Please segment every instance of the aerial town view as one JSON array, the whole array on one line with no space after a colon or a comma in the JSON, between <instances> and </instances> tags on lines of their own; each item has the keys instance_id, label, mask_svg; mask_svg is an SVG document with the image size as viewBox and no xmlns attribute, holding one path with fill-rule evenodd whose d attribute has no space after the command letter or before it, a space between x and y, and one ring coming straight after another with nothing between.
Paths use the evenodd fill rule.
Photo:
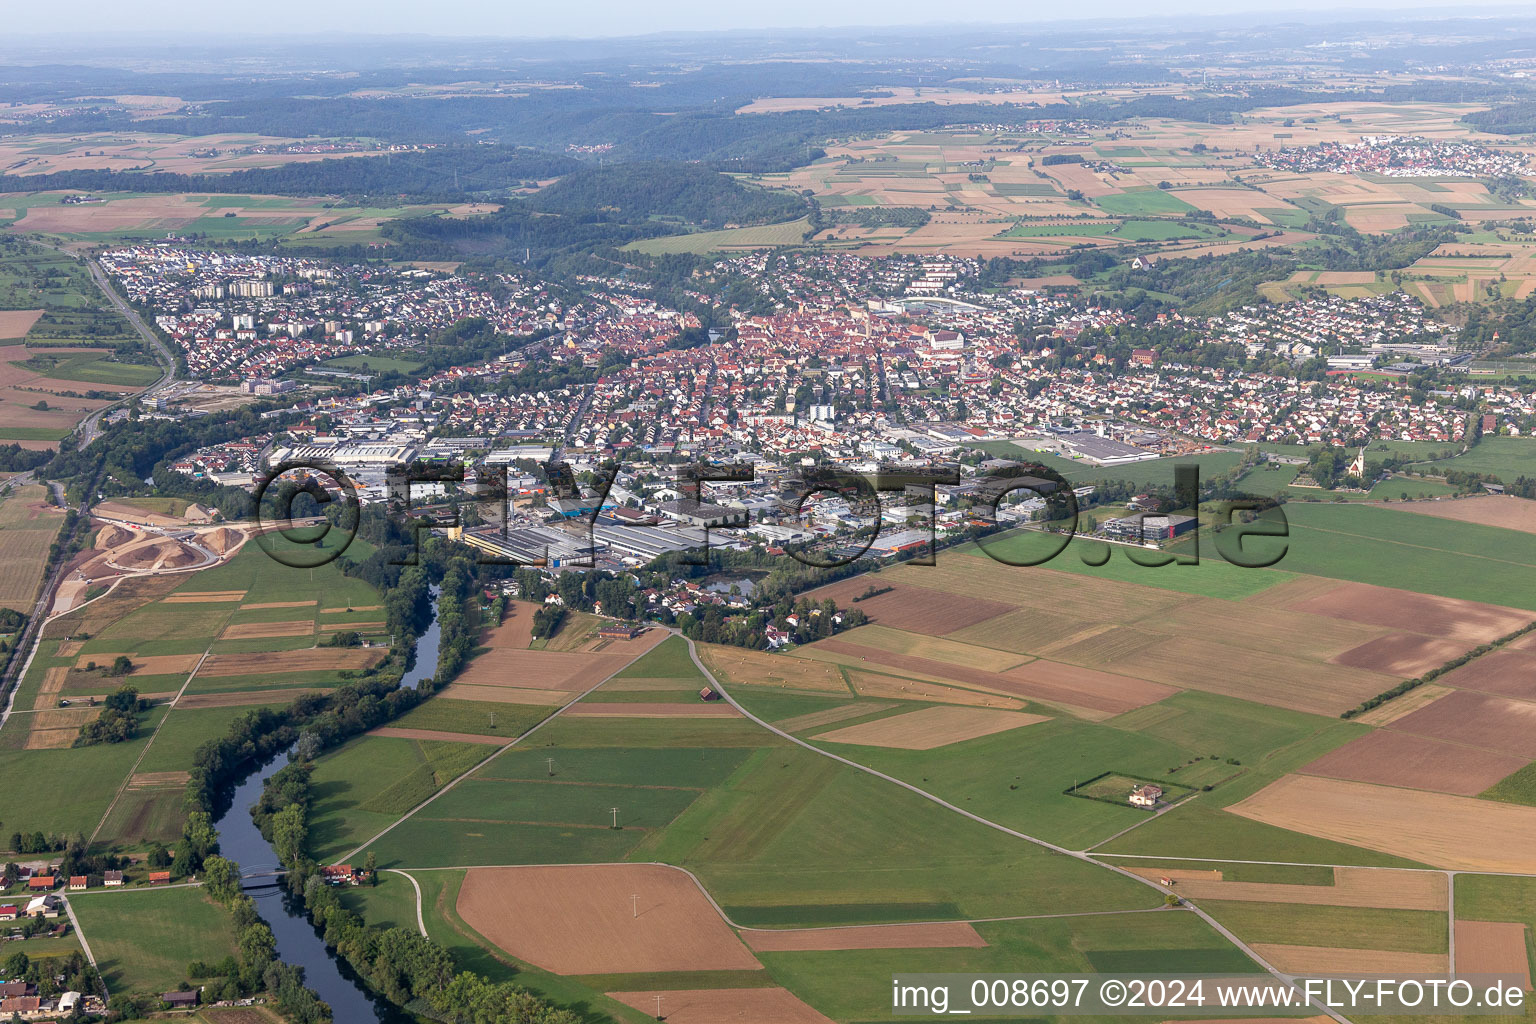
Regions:
<instances>
[{"instance_id":1,"label":"aerial town view","mask_svg":"<svg viewBox=\"0 0 1536 1024\"><path fill-rule=\"evenodd\" d=\"M1224 8L1206 0L1166 7L871 4L742 9L600 0L531 12L468 1L186 9L86 4L14 11L0 51L0 1021L183 1021L195 1024L872 1024L903 1018L1170 1024L1536 1021L1536 12L1527 5Z\"/></svg>"}]
</instances>

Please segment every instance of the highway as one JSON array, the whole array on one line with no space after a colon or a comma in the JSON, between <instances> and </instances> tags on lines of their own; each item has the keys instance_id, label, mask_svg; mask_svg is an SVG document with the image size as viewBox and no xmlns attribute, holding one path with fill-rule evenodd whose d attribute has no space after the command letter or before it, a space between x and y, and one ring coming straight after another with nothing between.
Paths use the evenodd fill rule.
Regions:
<instances>
[{"instance_id":1,"label":"highway","mask_svg":"<svg viewBox=\"0 0 1536 1024\"><path fill-rule=\"evenodd\" d=\"M90 259L87 264L94 282L120 314L124 316L143 340L147 343L164 369L162 378L136 397L147 399L154 396L177 381L175 357L154 332L117 292L96 260ZM76 428L80 449L89 446L101 433L100 423L104 415L123 403L118 402L95 411L85 418Z\"/></svg>"}]
</instances>

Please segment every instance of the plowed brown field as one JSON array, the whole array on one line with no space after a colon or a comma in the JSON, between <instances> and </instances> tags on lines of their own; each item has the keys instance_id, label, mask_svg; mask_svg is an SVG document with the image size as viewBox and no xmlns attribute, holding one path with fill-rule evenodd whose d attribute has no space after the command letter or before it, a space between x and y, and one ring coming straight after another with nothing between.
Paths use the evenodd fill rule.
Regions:
<instances>
[{"instance_id":1,"label":"plowed brown field","mask_svg":"<svg viewBox=\"0 0 1536 1024\"><path fill-rule=\"evenodd\" d=\"M1346 780L1474 796L1523 767L1529 759L1515 755L1459 743L1450 743L1392 729L1380 729L1343 745L1300 768L1301 773Z\"/></svg>"},{"instance_id":2,"label":"plowed brown field","mask_svg":"<svg viewBox=\"0 0 1536 1024\"><path fill-rule=\"evenodd\" d=\"M621 865L473 868L466 873L455 907L465 922L501 949L522 960L559 974L590 974L761 969L761 964L733 933L691 877L683 871L659 865L629 864Z\"/></svg>"}]
</instances>

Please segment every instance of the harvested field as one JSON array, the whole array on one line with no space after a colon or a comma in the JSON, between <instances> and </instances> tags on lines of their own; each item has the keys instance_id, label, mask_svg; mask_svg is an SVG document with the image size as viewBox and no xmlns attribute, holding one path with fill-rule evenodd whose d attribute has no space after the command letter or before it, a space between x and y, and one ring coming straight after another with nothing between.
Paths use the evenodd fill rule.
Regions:
<instances>
[{"instance_id":1,"label":"harvested field","mask_svg":"<svg viewBox=\"0 0 1536 1024\"><path fill-rule=\"evenodd\" d=\"M186 603L228 603L239 602L245 596L246 590L238 591L208 592L191 592L185 591L169 595L162 599L163 603L173 604Z\"/></svg>"},{"instance_id":2,"label":"harvested field","mask_svg":"<svg viewBox=\"0 0 1536 1024\"><path fill-rule=\"evenodd\" d=\"M856 607L880 625L936 636L962 629L1014 610L1013 605L905 584L895 585L891 591L859 601L853 600L874 586L867 577L855 577L812 591L805 596L816 603L831 596L841 607ZM892 585L882 581L879 587Z\"/></svg>"},{"instance_id":3,"label":"harvested field","mask_svg":"<svg viewBox=\"0 0 1536 1024\"><path fill-rule=\"evenodd\" d=\"M1448 885L1444 875L1426 871L1405 871L1336 867L1334 886L1244 882L1185 877L1195 872L1132 867L1133 872L1148 878L1173 877L1180 895L1196 898L1289 904L1437 911L1448 910Z\"/></svg>"},{"instance_id":4,"label":"harvested field","mask_svg":"<svg viewBox=\"0 0 1536 1024\"><path fill-rule=\"evenodd\" d=\"M788 732L824 726L850 718L887 710L897 705L879 702L862 702L808 713L781 720L773 723L776 727Z\"/></svg>"},{"instance_id":5,"label":"harvested field","mask_svg":"<svg viewBox=\"0 0 1536 1024\"><path fill-rule=\"evenodd\" d=\"M758 952L875 949L963 948L981 948L989 945L968 922L945 922L926 924L902 924L855 927L774 930L744 929L740 935L751 949Z\"/></svg>"},{"instance_id":6,"label":"harvested field","mask_svg":"<svg viewBox=\"0 0 1536 1024\"><path fill-rule=\"evenodd\" d=\"M1002 672L1019 665L1028 659L1025 655L897 629L879 625L865 625L840 634L841 641L874 648L894 654L907 655L950 664L960 664L988 672Z\"/></svg>"},{"instance_id":7,"label":"harvested field","mask_svg":"<svg viewBox=\"0 0 1536 1024\"><path fill-rule=\"evenodd\" d=\"M416 729L385 726L370 730L368 735L384 737L418 740L458 742L498 746L503 745L508 741L500 737L458 733L449 731Z\"/></svg>"},{"instance_id":8,"label":"harvested field","mask_svg":"<svg viewBox=\"0 0 1536 1024\"><path fill-rule=\"evenodd\" d=\"M1475 871L1536 873L1536 808L1498 803L1457 796L1290 774L1227 809L1232 813L1292 831L1322 837L1440 867Z\"/></svg>"},{"instance_id":9,"label":"harvested field","mask_svg":"<svg viewBox=\"0 0 1536 1024\"><path fill-rule=\"evenodd\" d=\"M313 619L269 622L232 624L226 627L220 635L220 639L231 640L290 637L309 635L316 631Z\"/></svg>"},{"instance_id":10,"label":"harvested field","mask_svg":"<svg viewBox=\"0 0 1536 1024\"><path fill-rule=\"evenodd\" d=\"M564 714L580 717L622 718L740 718L740 713L726 702L700 703L667 703L627 702L617 703L583 702L572 705Z\"/></svg>"},{"instance_id":11,"label":"harvested field","mask_svg":"<svg viewBox=\"0 0 1536 1024\"><path fill-rule=\"evenodd\" d=\"M6 310L0 311L0 339L20 339L25 337L35 323L43 314L46 310L40 309L34 310Z\"/></svg>"},{"instance_id":12,"label":"harvested field","mask_svg":"<svg viewBox=\"0 0 1536 1024\"><path fill-rule=\"evenodd\" d=\"M1415 634L1393 633L1372 640L1344 652L1331 659L1331 663L1379 672L1410 679L1430 669L1437 668L1468 650L1468 644Z\"/></svg>"},{"instance_id":13,"label":"harvested field","mask_svg":"<svg viewBox=\"0 0 1536 1024\"><path fill-rule=\"evenodd\" d=\"M151 675L176 675L189 673L195 668L201 656L197 654L141 656L127 651L133 666L131 674L144 676ZM105 653L77 656L74 668L83 669L92 662L101 667L110 666L120 653Z\"/></svg>"},{"instance_id":14,"label":"harvested field","mask_svg":"<svg viewBox=\"0 0 1536 1024\"><path fill-rule=\"evenodd\" d=\"M1393 508L1440 518L1504 528L1536 534L1536 501L1504 495L1478 495L1470 497L1435 501L1421 501L1395 504Z\"/></svg>"},{"instance_id":15,"label":"harvested field","mask_svg":"<svg viewBox=\"0 0 1536 1024\"><path fill-rule=\"evenodd\" d=\"M1253 949L1283 973L1297 974L1368 975L1409 976L1438 975L1446 973L1448 966L1448 956L1441 953L1420 953L1258 943L1250 943Z\"/></svg>"},{"instance_id":16,"label":"harvested field","mask_svg":"<svg viewBox=\"0 0 1536 1024\"><path fill-rule=\"evenodd\" d=\"M356 631L366 633L383 631L387 623L383 620L370 620L365 621L321 623L319 627L319 633L333 633L347 631Z\"/></svg>"},{"instance_id":17,"label":"harvested field","mask_svg":"<svg viewBox=\"0 0 1536 1024\"><path fill-rule=\"evenodd\" d=\"M1528 761L1536 758L1536 703L1464 690L1451 694L1393 723L1393 730L1516 755Z\"/></svg>"},{"instance_id":18,"label":"harvested field","mask_svg":"<svg viewBox=\"0 0 1536 1024\"><path fill-rule=\"evenodd\" d=\"M305 695L331 692L331 688L317 688L244 691L221 693L183 695L175 704L176 709L198 709L249 706L269 704L285 704Z\"/></svg>"},{"instance_id":19,"label":"harvested field","mask_svg":"<svg viewBox=\"0 0 1536 1024\"><path fill-rule=\"evenodd\" d=\"M1407 693L1378 706L1363 714L1356 716L1354 721L1364 724L1379 727L1387 725L1453 692L1451 688L1432 683L1422 685Z\"/></svg>"},{"instance_id":20,"label":"harvested field","mask_svg":"<svg viewBox=\"0 0 1536 1024\"><path fill-rule=\"evenodd\" d=\"M595 653L520 650L507 648L495 648L473 659L458 677L455 684L498 687L526 687L575 693L586 690L620 669L656 643L655 638L649 643L643 641L616 651ZM656 640L666 635L655 630Z\"/></svg>"},{"instance_id":21,"label":"harvested field","mask_svg":"<svg viewBox=\"0 0 1536 1024\"><path fill-rule=\"evenodd\" d=\"M527 649L533 641L532 626L534 613L538 610L538 606L532 602L512 601L507 604L507 612L502 622L497 626L483 632L479 642L483 646L494 648Z\"/></svg>"},{"instance_id":22,"label":"harvested field","mask_svg":"<svg viewBox=\"0 0 1536 1024\"><path fill-rule=\"evenodd\" d=\"M966 689L934 681L926 681L871 671L849 668L847 674L851 685L859 696L943 703L950 705L1008 710L1023 710L1028 704L1014 698Z\"/></svg>"},{"instance_id":23,"label":"harvested field","mask_svg":"<svg viewBox=\"0 0 1536 1024\"><path fill-rule=\"evenodd\" d=\"M700 659L712 674L729 684L763 686L812 691L827 691L846 694L849 688L841 672L833 665L804 659L711 644L697 644L696 649Z\"/></svg>"},{"instance_id":24,"label":"harvested field","mask_svg":"<svg viewBox=\"0 0 1536 1024\"><path fill-rule=\"evenodd\" d=\"M279 602L270 602L241 605L241 610L279 609L284 608L309 607L314 606L318 603L316 600Z\"/></svg>"},{"instance_id":25,"label":"harvested field","mask_svg":"<svg viewBox=\"0 0 1536 1024\"><path fill-rule=\"evenodd\" d=\"M332 670L367 668L383 660L387 652L382 649L303 649L288 651L209 655L198 672L198 677L221 677L263 674L288 674Z\"/></svg>"},{"instance_id":26,"label":"harvested field","mask_svg":"<svg viewBox=\"0 0 1536 1024\"><path fill-rule=\"evenodd\" d=\"M321 609L321 614L341 614L351 612L358 612L379 611L383 609L383 605L367 605L365 606L341 607L326 607Z\"/></svg>"},{"instance_id":27,"label":"harvested field","mask_svg":"<svg viewBox=\"0 0 1536 1024\"><path fill-rule=\"evenodd\" d=\"M1473 645L1486 642L1511 633L1531 620L1530 613L1499 606L1427 595L1357 583L1341 583L1315 596L1302 598L1288 605L1289 609L1395 629L1465 641Z\"/></svg>"},{"instance_id":28,"label":"harvested field","mask_svg":"<svg viewBox=\"0 0 1536 1024\"><path fill-rule=\"evenodd\" d=\"M185 771L166 771L162 772L152 772L136 773L131 776L128 782L128 789L135 789L175 787L183 786L190 781L190 773Z\"/></svg>"},{"instance_id":29,"label":"harvested field","mask_svg":"<svg viewBox=\"0 0 1536 1024\"><path fill-rule=\"evenodd\" d=\"M1527 924L1515 922L1491 922L1456 920L1454 924L1456 961L1453 966L1455 971L1462 974L1497 974L1521 978L1523 991L1532 990L1526 941Z\"/></svg>"},{"instance_id":30,"label":"harvested field","mask_svg":"<svg viewBox=\"0 0 1536 1024\"><path fill-rule=\"evenodd\" d=\"M748 1021L752 1024L833 1024L829 1019L785 989L777 987L754 988L610 992L606 995L635 1009L654 1014L660 998L662 1017L670 1024L722 1024L727 1021Z\"/></svg>"},{"instance_id":31,"label":"harvested field","mask_svg":"<svg viewBox=\"0 0 1536 1024\"><path fill-rule=\"evenodd\" d=\"M1175 687L1107 672L1067 665L1043 658L1009 670L999 677L1006 682L997 685L1009 692L1037 700L1062 703L1117 714L1154 703L1178 692Z\"/></svg>"},{"instance_id":32,"label":"harvested field","mask_svg":"<svg viewBox=\"0 0 1536 1024\"><path fill-rule=\"evenodd\" d=\"M1439 677L1437 681L1456 688L1482 691L1503 696L1536 699L1536 654L1508 648L1494 651Z\"/></svg>"},{"instance_id":33,"label":"harvested field","mask_svg":"<svg viewBox=\"0 0 1536 1024\"><path fill-rule=\"evenodd\" d=\"M466 874L455 906L463 920L491 942L513 956L559 974L584 974L761 969L761 965L729 928L688 873L660 865L626 864L618 865L471 868ZM631 894L639 895L637 912Z\"/></svg>"},{"instance_id":34,"label":"harvested field","mask_svg":"<svg viewBox=\"0 0 1536 1024\"><path fill-rule=\"evenodd\" d=\"M1050 720L1047 716L987 709L955 707L932 707L909 712L820 734L812 738L822 741L915 750L927 750L1018 728Z\"/></svg>"},{"instance_id":35,"label":"harvested field","mask_svg":"<svg viewBox=\"0 0 1536 1024\"><path fill-rule=\"evenodd\" d=\"M1346 744L1298 769L1301 773L1339 779L1471 796L1475 796L1524 766L1528 758L1458 743L1449 743L1391 729L1380 729Z\"/></svg>"},{"instance_id":36,"label":"harvested field","mask_svg":"<svg viewBox=\"0 0 1536 1024\"><path fill-rule=\"evenodd\" d=\"M1105 666L1122 674L1315 714L1336 715L1397 683L1396 677L1312 660L1298 655L1242 649L1232 645L1227 635L1172 637Z\"/></svg>"}]
</instances>

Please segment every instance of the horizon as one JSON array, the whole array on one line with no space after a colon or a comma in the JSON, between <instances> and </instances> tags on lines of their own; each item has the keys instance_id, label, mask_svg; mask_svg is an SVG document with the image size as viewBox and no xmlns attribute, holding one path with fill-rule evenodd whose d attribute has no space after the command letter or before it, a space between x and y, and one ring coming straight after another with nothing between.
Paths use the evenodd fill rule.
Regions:
<instances>
[{"instance_id":1,"label":"horizon","mask_svg":"<svg viewBox=\"0 0 1536 1024\"><path fill-rule=\"evenodd\" d=\"M636 20L629 6L606 0L579 7L541 12L544 20L529 22L523 14L476 10L473 2L434 8L432 15L398 2L365 9L361 4L331 5L319 19L312 8L290 0L280 0L270 9L273 23L293 18L307 23L302 31L255 28L236 15L211 8L200 9L195 22L173 6L125 9L94 0L86 4L80 19L93 25L89 31L60 31L45 12L17 11L12 15L11 37L34 42L68 41L75 46L130 46L151 38L171 45L232 39L323 41L336 36L380 42L429 39L436 43L637 41L718 35L873 31L884 34L908 31L1003 29L1101 27L1115 20L1146 24L1188 18L1204 23L1233 22L1260 25L1296 21L1332 23L1391 20L1478 19L1515 16L1529 7L1518 0L1485 0L1469 8L1439 2L1407 5L1390 0L1357 0L1344 8L1320 0L1235 12L1207 0L1194 0L1154 12L1129 0L1100 2L1088 17L1046 4L1026 13L995 0L976 9L996 14L963 21L920 17L932 8L915 0L841 5L835 10L850 13L827 21L828 8L802 0L775 8L775 16L746 20L738 10L721 19L719 9L696 0L670 5L667 14ZM460 28L463 19L487 18L492 23L479 32ZM610 31L583 31L596 23L613 26ZM0 51L0 60L11 61L21 56ZM446 19L454 23L451 31L438 30ZM505 23L509 17L527 27Z\"/></svg>"}]
</instances>

